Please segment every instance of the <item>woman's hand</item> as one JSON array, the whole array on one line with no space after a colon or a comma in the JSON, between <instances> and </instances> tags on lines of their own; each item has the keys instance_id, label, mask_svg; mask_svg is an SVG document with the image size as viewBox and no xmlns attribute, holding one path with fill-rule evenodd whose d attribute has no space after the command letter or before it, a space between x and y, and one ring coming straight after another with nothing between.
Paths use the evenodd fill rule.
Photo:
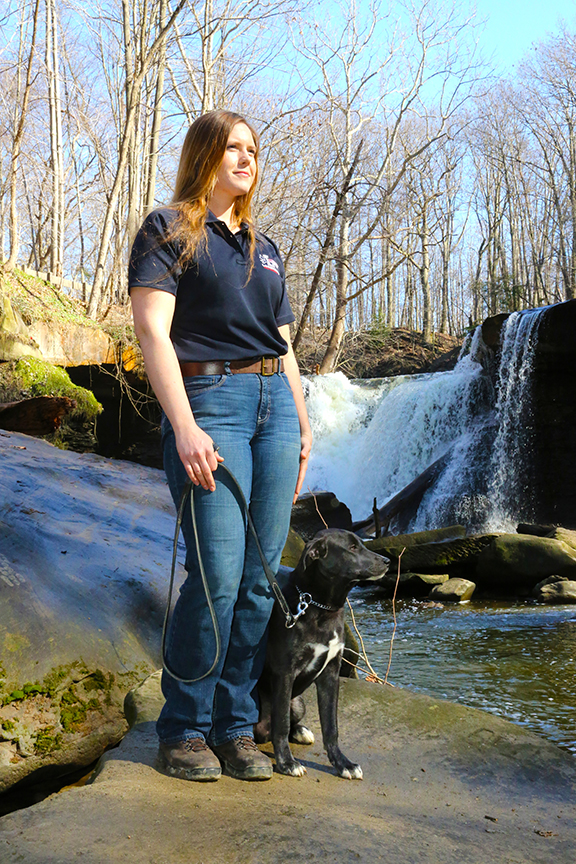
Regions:
<instances>
[{"instance_id":1,"label":"woman's hand","mask_svg":"<svg viewBox=\"0 0 576 864\"><path fill-rule=\"evenodd\" d=\"M301 446L299 470L293 502L295 504L302 488L306 473L313 440L311 431L307 431L301 434Z\"/></svg>"},{"instance_id":2,"label":"woman's hand","mask_svg":"<svg viewBox=\"0 0 576 864\"><path fill-rule=\"evenodd\" d=\"M213 473L217 468L219 463L224 461L223 457L214 449L214 443L210 436L194 423L186 429L185 433L176 436L176 447L187 474L194 485L199 486L210 492L215 491L216 486Z\"/></svg>"}]
</instances>

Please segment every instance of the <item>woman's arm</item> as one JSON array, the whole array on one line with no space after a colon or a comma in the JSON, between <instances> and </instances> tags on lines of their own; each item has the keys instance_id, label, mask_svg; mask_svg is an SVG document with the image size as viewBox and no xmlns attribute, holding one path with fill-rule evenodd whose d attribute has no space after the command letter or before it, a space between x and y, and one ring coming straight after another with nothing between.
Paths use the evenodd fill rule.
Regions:
<instances>
[{"instance_id":1,"label":"woman's arm","mask_svg":"<svg viewBox=\"0 0 576 864\"><path fill-rule=\"evenodd\" d=\"M149 380L157 397L175 432L177 450L186 471L193 483L211 491L215 490L215 482L212 473L223 459L214 451L212 439L196 424L184 386L181 370L169 334L175 307L175 296L168 292L146 287L133 287L131 297L135 329L143 354Z\"/></svg>"},{"instance_id":2,"label":"woman's arm","mask_svg":"<svg viewBox=\"0 0 576 864\"><path fill-rule=\"evenodd\" d=\"M294 497L295 502L302 488L306 472L313 439L309 421L297 363L291 344L289 325L281 325L278 330L288 346L288 352L283 358L285 372L288 378L292 391L300 423L301 440L300 467Z\"/></svg>"}]
</instances>

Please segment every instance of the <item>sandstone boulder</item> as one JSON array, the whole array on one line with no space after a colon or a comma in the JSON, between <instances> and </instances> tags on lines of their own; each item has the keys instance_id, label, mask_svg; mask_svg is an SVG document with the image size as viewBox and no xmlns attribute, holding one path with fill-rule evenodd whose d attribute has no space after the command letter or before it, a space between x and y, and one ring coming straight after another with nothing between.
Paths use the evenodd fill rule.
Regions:
<instances>
[{"instance_id":1,"label":"sandstone boulder","mask_svg":"<svg viewBox=\"0 0 576 864\"><path fill-rule=\"evenodd\" d=\"M175 513L162 471L59 449L44 441L15 433L0 432L0 656L0 791L25 778L35 780L38 771L64 775L92 761L123 736L126 726L123 710L124 693L142 677L160 665L160 636L167 591Z\"/></svg>"},{"instance_id":2,"label":"sandstone boulder","mask_svg":"<svg viewBox=\"0 0 576 864\"><path fill-rule=\"evenodd\" d=\"M451 578L446 581L433 587L428 596L432 600L447 602L465 602L471 598L476 588L476 584L466 579L458 578Z\"/></svg>"},{"instance_id":3,"label":"sandstone boulder","mask_svg":"<svg viewBox=\"0 0 576 864\"><path fill-rule=\"evenodd\" d=\"M489 546L497 535L486 535L464 536L453 539L441 539L436 542L429 542L410 544L397 542L399 538L395 537L366 541L365 546L391 559L390 571L394 571L402 548L406 547L401 559L401 570L407 572L442 573L452 569L465 567L473 569L482 550ZM410 534L403 537L409 538Z\"/></svg>"},{"instance_id":4,"label":"sandstone boulder","mask_svg":"<svg viewBox=\"0 0 576 864\"><path fill-rule=\"evenodd\" d=\"M439 585L445 582L450 578L448 574L433 574L406 572L401 572L396 592L396 596L400 597L415 598L420 598L428 596L432 587ZM392 596L396 586L397 573L389 573L378 583L374 584L374 589L379 593L383 592L386 596Z\"/></svg>"},{"instance_id":5,"label":"sandstone boulder","mask_svg":"<svg viewBox=\"0 0 576 864\"><path fill-rule=\"evenodd\" d=\"M504 534L494 538L490 544L479 556L476 571L476 578L481 587L502 593L529 593L536 583L553 575L558 575L576 579L576 550L562 541L549 538L526 535Z\"/></svg>"},{"instance_id":6,"label":"sandstone boulder","mask_svg":"<svg viewBox=\"0 0 576 864\"><path fill-rule=\"evenodd\" d=\"M552 576L537 584L532 591L534 597L542 602L550 604L576 604L576 581L559 576Z\"/></svg>"}]
</instances>

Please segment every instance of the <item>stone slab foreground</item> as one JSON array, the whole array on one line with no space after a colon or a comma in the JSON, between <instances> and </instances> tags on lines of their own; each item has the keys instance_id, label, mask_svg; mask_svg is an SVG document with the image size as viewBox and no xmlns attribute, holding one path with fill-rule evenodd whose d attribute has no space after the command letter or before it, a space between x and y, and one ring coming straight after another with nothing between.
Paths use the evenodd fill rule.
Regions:
<instances>
[{"instance_id":1,"label":"stone slab foreground","mask_svg":"<svg viewBox=\"0 0 576 864\"><path fill-rule=\"evenodd\" d=\"M0 819L0 860L5 864L68 864L77 860L87 864L262 864L292 862L381 862L395 864L572 864L576 859L576 763L572 756L529 732L483 712L398 689L351 680L341 681L341 741L344 752L363 765L365 781L348 781L335 777L319 742L309 747L291 745L309 773L300 780L277 775L265 783L247 783L224 777L216 783L198 784L166 777L154 768L157 745L153 722L161 702L157 673L129 701L129 715L136 724L119 747L103 756L98 774L90 785L64 790L33 807ZM312 693L308 696L309 723L320 737Z\"/></svg>"}]
</instances>

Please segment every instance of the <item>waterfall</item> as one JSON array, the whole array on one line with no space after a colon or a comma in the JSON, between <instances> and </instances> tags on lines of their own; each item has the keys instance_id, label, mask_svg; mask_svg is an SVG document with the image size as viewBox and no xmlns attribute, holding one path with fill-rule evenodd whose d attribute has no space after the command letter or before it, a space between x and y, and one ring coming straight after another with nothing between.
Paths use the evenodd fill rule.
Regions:
<instances>
[{"instance_id":1,"label":"waterfall","mask_svg":"<svg viewBox=\"0 0 576 864\"><path fill-rule=\"evenodd\" d=\"M504 323L502 333L502 357L495 386L486 369L487 350L477 327L453 371L351 382L340 373L306 379L304 384L315 441L306 486L312 490L329 489L350 507L354 520L369 516L375 496L381 507L439 458L446 455L446 464L436 483L425 493L416 514L411 516L409 524L391 525L392 530L418 530L461 522L471 531L510 530L511 525L529 514L530 396L530 374L541 309L525 313L513 313Z\"/></svg>"},{"instance_id":2,"label":"waterfall","mask_svg":"<svg viewBox=\"0 0 576 864\"><path fill-rule=\"evenodd\" d=\"M521 519L526 521L531 519L533 504L531 477L533 441L532 388L532 372L535 348L543 310L537 309L514 313L505 321L501 342L501 358L498 371L496 415L498 428L490 461L490 477L488 491L491 507L488 527L494 529L499 525L509 530Z\"/></svg>"}]
</instances>

